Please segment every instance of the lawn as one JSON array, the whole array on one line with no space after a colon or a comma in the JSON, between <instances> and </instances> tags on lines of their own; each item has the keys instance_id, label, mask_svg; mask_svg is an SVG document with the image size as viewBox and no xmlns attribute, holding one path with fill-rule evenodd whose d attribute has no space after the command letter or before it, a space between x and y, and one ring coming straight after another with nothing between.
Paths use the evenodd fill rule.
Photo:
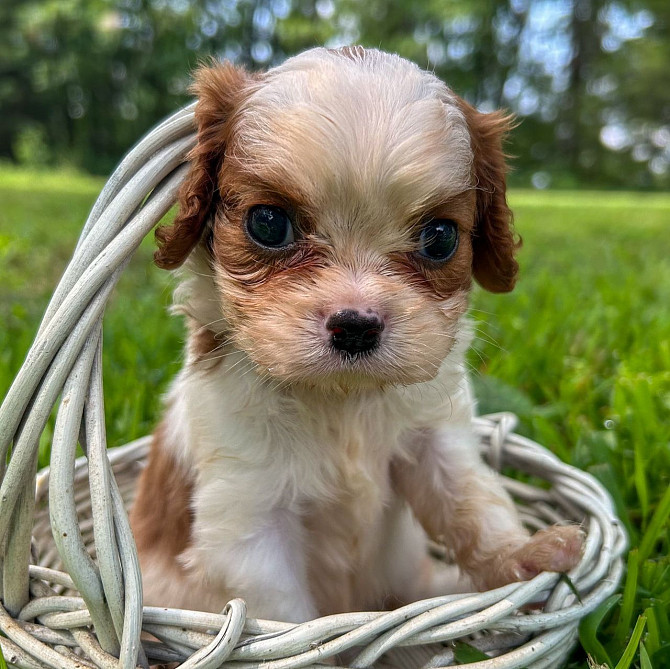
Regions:
<instances>
[{"instance_id":1,"label":"lawn","mask_svg":"<svg viewBox=\"0 0 670 669\"><path fill-rule=\"evenodd\" d=\"M631 537L627 576L620 595L583 627L582 642L599 663L619 669L670 666L670 487L670 196L623 193L514 191L510 197L523 240L521 281L513 293L501 296L475 291L472 315L477 321L477 337L470 358L481 411L513 410L521 417L520 431L554 450L561 458L592 473L608 488ZM0 167L0 397L4 395L29 346L50 295L73 249L79 230L103 181L65 173L39 174ZM107 311L104 330L107 427L110 445L118 445L150 431L159 412L161 394L180 365L183 331L180 322L166 314L175 280L151 265L152 240L147 238L127 270ZM48 462L49 428L41 439L41 464ZM571 667L587 667L583 648L576 650ZM628 641L636 624L643 643ZM628 643L635 656L624 652Z\"/></svg>"}]
</instances>

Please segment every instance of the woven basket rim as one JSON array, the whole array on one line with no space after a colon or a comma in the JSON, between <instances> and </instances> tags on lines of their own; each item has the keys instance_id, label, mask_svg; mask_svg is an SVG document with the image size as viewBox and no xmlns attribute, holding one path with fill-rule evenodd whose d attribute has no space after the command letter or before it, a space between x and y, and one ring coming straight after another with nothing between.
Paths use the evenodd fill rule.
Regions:
<instances>
[{"instance_id":1,"label":"woven basket rim","mask_svg":"<svg viewBox=\"0 0 670 669\"><path fill-rule=\"evenodd\" d=\"M282 653L302 648L304 654L310 646L324 640L324 635L338 631L339 650L350 648L361 642L349 643L352 640L341 636L350 635L362 626L370 628L372 637L378 636L381 630L398 634L397 625L387 631L389 612L354 613L330 616L300 626L279 621L247 620L244 626L246 638L241 646L239 642L233 656L236 659L263 659L263 641L272 639L272 656L284 659ZM531 653L541 655L559 644L546 648L546 638L558 639L564 656L574 638L573 626L603 599L599 596L583 599L581 604L566 596L552 613L535 614L517 620L520 604L502 620L492 621L491 629L497 630L496 645L492 645L492 637L484 637L471 642L489 650L524 644L525 647L514 651L521 656ZM556 460L556 458L536 443L509 432L516 421L512 413L478 417L474 423L476 431L483 436L484 453L490 461L496 450L502 466L507 466L508 449L526 451L521 456L534 469L533 456L546 458L555 466L547 469L550 480L574 472L582 486L585 482L581 472ZM391 614L398 616L405 638L399 639L407 653L415 652L416 643L429 643L444 634L445 619L449 622L447 604L453 607L466 598L478 598L482 593L461 594L417 602ZM170 627L186 628L201 635L201 642L213 642L213 631L228 624L227 615L148 607L144 608L149 627L155 630L157 625L166 640L174 630ZM552 591L555 603L557 586L561 587L566 595L571 590L556 574L553 581L542 582L540 590L522 583L489 592L496 604L518 594L514 591L526 586L530 592L523 597L523 604L551 599ZM144 437L108 451L111 467L135 464L146 456L152 437ZM508 479L512 492L526 499L536 497L540 502L547 496L547 490ZM36 487L38 502L47 498L50 471L48 467L38 473ZM67 575L61 572L56 575L51 570L35 569L35 576L54 580L67 587L73 587ZM437 610L435 622L422 631L412 629L413 620ZM75 461L75 481L86 483L88 462L84 455ZM602 596L608 596L619 580L615 569ZM84 609L69 617L72 622L91 621ZM607 495L596 495L605 510L611 503ZM445 660L453 656L453 649L441 649ZM581 574L589 575L590 567L582 565ZM517 467L523 472L526 468L519 464L519 452L516 453ZM41 611L39 602L29 612ZM482 606L473 604L473 612L479 612ZM579 570L572 575L579 585ZM501 657L513 658L511 650ZM624 545L619 537L619 549L623 551ZM545 518L547 524L556 518Z\"/></svg>"}]
</instances>

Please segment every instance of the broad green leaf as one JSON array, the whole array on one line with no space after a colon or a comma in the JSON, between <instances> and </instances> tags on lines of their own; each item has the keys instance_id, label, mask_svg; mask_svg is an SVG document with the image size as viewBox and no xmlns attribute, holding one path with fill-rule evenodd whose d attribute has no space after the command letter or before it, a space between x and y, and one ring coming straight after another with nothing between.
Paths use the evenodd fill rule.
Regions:
<instances>
[{"instance_id":1,"label":"broad green leaf","mask_svg":"<svg viewBox=\"0 0 670 669\"><path fill-rule=\"evenodd\" d=\"M454 645L454 654L456 659L459 664L467 664L484 660L489 660L490 657L478 649L464 642L456 642Z\"/></svg>"},{"instance_id":2,"label":"broad green leaf","mask_svg":"<svg viewBox=\"0 0 670 669\"><path fill-rule=\"evenodd\" d=\"M586 652L594 658L597 662L606 664L611 669L613 664L606 650L597 637L598 630L603 620L613 607L621 600L621 594L613 594L599 606L582 620L579 627L579 635L580 641Z\"/></svg>"}]
</instances>

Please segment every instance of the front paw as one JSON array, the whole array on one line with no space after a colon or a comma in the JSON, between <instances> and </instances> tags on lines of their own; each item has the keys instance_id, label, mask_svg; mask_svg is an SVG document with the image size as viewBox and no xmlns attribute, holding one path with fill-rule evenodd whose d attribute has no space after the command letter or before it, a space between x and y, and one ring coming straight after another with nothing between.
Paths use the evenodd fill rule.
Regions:
<instances>
[{"instance_id":1,"label":"front paw","mask_svg":"<svg viewBox=\"0 0 670 669\"><path fill-rule=\"evenodd\" d=\"M488 588L498 587L513 582L529 580L544 571L557 572L567 572L576 566L581 558L585 535L581 528L573 525L567 526L553 525L536 533L522 545L508 553L494 559L495 565L484 579Z\"/></svg>"}]
</instances>

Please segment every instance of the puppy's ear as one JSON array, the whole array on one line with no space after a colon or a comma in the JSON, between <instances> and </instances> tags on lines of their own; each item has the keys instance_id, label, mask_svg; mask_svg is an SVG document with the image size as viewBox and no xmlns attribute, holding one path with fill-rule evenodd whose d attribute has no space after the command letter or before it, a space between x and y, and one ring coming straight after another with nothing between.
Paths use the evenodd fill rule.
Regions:
<instances>
[{"instance_id":1,"label":"puppy's ear","mask_svg":"<svg viewBox=\"0 0 670 669\"><path fill-rule=\"evenodd\" d=\"M502 144L505 137L514 126L512 117L501 111L490 113L481 113L463 100L458 100L469 126L473 156L473 177L476 190L476 203L475 226L473 237L473 275L480 285L492 292L510 292L514 287L518 271L518 264L514 257L522 242L513 229L513 217L506 200L506 162Z\"/></svg>"},{"instance_id":2,"label":"puppy's ear","mask_svg":"<svg viewBox=\"0 0 670 669\"><path fill-rule=\"evenodd\" d=\"M179 210L172 225L158 227L155 233L158 249L154 254L155 264L164 269L174 269L181 265L198 242L207 223L218 202L218 174L223 161L230 129L229 121L240 101L246 88L252 77L242 69L228 63L203 65L196 72L191 91L199 98L194 112L197 128L197 144L189 154L190 169L179 193L178 200Z\"/></svg>"}]
</instances>

